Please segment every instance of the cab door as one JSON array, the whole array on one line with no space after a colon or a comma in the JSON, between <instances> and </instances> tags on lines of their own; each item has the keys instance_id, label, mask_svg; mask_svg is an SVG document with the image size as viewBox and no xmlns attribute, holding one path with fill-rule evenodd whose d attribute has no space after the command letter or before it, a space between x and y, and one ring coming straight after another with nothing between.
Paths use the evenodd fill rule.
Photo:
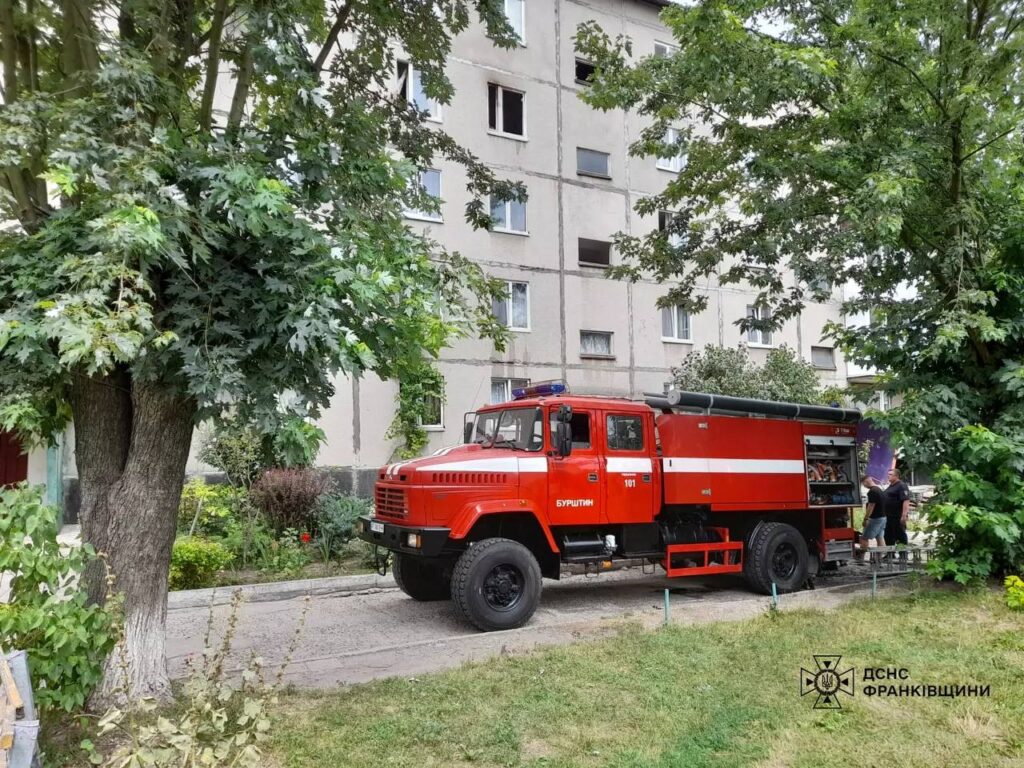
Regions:
<instances>
[{"instance_id":1,"label":"cab door","mask_svg":"<svg viewBox=\"0 0 1024 768\"><path fill-rule=\"evenodd\" d=\"M654 516L654 469L652 459L652 442L654 438L649 421L640 413L618 413L611 411L603 413L604 423L605 455L603 459L605 470L606 506L609 523L650 523Z\"/></svg>"},{"instance_id":2,"label":"cab door","mask_svg":"<svg viewBox=\"0 0 1024 768\"><path fill-rule=\"evenodd\" d=\"M571 422L574 449L568 457L561 457L555 454L554 438L557 408L551 409L548 414L548 517L551 525L590 525L607 521L603 496L604 472L595 438L597 434L596 411L574 407Z\"/></svg>"}]
</instances>

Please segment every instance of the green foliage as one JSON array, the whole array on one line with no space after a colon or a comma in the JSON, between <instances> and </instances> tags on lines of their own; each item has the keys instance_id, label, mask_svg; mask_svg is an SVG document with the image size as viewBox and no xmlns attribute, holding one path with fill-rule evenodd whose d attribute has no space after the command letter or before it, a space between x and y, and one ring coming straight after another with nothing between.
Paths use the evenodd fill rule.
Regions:
<instances>
[{"instance_id":1,"label":"green foliage","mask_svg":"<svg viewBox=\"0 0 1024 768\"><path fill-rule=\"evenodd\" d=\"M305 468L273 469L266 471L250 490L251 499L273 529L279 533L287 529L295 529L309 532L313 527L313 515L316 503L327 489L327 478L320 472Z\"/></svg>"},{"instance_id":2,"label":"green foliage","mask_svg":"<svg viewBox=\"0 0 1024 768\"><path fill-rule=\"evenodd\" d=\"M0 491L0 572L14 573L9 602L0 606L0 636L4 650L26 650L36 690L36 700L43 709L73 712L82 708L89 694L100 681L105 658L115 644L117 604L108 603L106 608L88 604L86 592L77 585L77 577L96 556L89 547L73 548L62 554L57 543L56 510L43 505L39 491L22 486Z\"/></svg>"},{"instance_id":3,"label":"green foliage","mask_svg":"<svg viewBox=\"0 0 1024 768\"><path fill-rule=\"evenodd\" d=\"M102 715L96 726L97 736L112 738L115 745L108 755L102 755L90 738L80 744L91 763L108 768L124 768L128 766L150 766L154 768L255 768L265 764L263 746L271 735L273 710L279 705L277 696L285 669L291 661L304 627L309 604L307 600L290 644L286 651L283 666L271 683L266 680L262 660L253 653L239 681L230 679L227 673L242 599L240 590L234 594L221 640L215 646L211 633L214 617L211 609L203 653L188 662L188 674L176 708L162 711L154 700L146 699L130 710L111 708Z\"/></svg>"},{"instance_id":4,"label":"green foliage","mask_svg":"<svg viewBox=\"0 0 1024 768\"><path fill-rule=\"evenodd\" d=\"M179 533L209 537L223 536L232 522L245 517L251 504L245 491L228 485L208 484L201 478L193 478L183 488L179 507L178 524Z\"/></svg>"},{"instance_id":5,"label":"green foliage","mask_svg":"<svg viewBox=\"0 0 1024 768\"><path fill-rule=\"evenodd\" d=\"M300 540L301 534L293 529L286 529L276 538L270 542L260 562L260 568L284 576L293 576L298 574L311 560L308 548Z\"/></svg>"},{"instance_id":6,"label":"green foliage","mask_svg":"<svg viewBox=\"0 0 1024 768\"><path fill-rule=\"evenodd\" d=\"M289 466L309 464L319 435L291 420L317 416L333 395L336 376L370 370L394 378L462 335L480 333L502 346L508 334L492 317L491 301L503 288L475 265L411 230L402 211L438 205L417 183L418 170L445 160L463 168L469 200L464 212L473 227L489 227L489 195L521 199L525 188L500 179L394 90L398 50L414 58L427 97L447 104L455 92L444 70L453 37L478 18L492 41L507 48L516 44L498 0L444 0L440 3L330 5L300 1L192 4L171 16L128 1L87 9L41 0L17 12L19 39L32 40L34 54L0 61L7 92L0 111L0 219L17 221L0 235L0 418L26 432L50 435L67 421L69 392L83 376L146 379L195 404L197 421L233 413L268 435L284 423L278 448ZM212 109L214 89L226 81L232 90L227 111Z\"/></svg>"},{"instance_id":7,"label":"green foliage","mask_svg":"<svg viewBox=\"0 0 1024 768\"><path fill-rule=\"evenodd\" d=\"M351 495L339 495L330 494L322 496L318 501L315 508L314 517L316 543L321 552L323 559L327 560L341 553L354 534L356 521L361 516L369 515L372 510L372 504L369 500Z\"/></svg>"},{"instance_id":8,"label":"green foliage","mask_svg":"<svg viewBox=\"0 0 1024 768\"><path fill-rule=\"evenodd\" d=\"M232 555L232 566L241 569L261 566L268 561L274 540L273 532L250 503L244 516L232 520L227 526L224 535L218 540Z\"/></svg>"},{"instance_id":9,"label":"green foliage","mask_svg":"<svg viewBox=\"0 0 1024 768\"><path fill-rule=\"evenodd\" d=\"M637 200L639 215L678 209L673 232L616 238L622 263L610 272L621 279L655 279L674 286L662 300L701 311L708 301L698 289L706 280L754 286L770 321L732 318L743 329L776 326L796 316L808 303L831 299L827 286L854 285L843 301L844 320L826 328L848 360L880 371L879 388L904 395L902 404L873 420L889 430L910 465L947 466L948 501L935 511L949 557L939 569L964 580L1005 566L1013 528L1005 523L1012 508L987 491L974 500L976 474L984 491L994 482L986 466L960 461L978 441L957 431L980 424L1012 454L1024 443L1024 149L1018 129L1024 122L1024 26L1020 7L1013 2L959 3L925 0L910 7L872 3L781 4L768 0L671 4L661 13L679 48L668 56L633 56L629 40L613 39L592 22L578 29L576 48L598 68L582 98L600 109L635 109L649 123L631 148L636 156L685 152L686 165L661 193ZM679 127L679 144L670 148L663 140L669 126ZM953 537L977 535L982 541L951 542ZM669 234L683 235L673 247Z\"/></svg>"},{"instance_id":10,"label":"green foliage","mask_svg":"<svg viewBox=\"0 0 1024 768\"><path fill-rule=\"evenodd\" d=\"M395 417L386 434L386 438L400 440L398 455L402 458L412 458L418 456L427 445L428 437L423 425L432 417L433 409L431 403L439 400L443 403L445 398L444 380L440 372L426 361L422 360L409 366L402 377L397 397L398 408Z\"/></svg>"},{"instance_id":11,"label":"green foliage","mask_svg":"<svg viewBox=\"0 0 1024 768\"><path fill-rule=\"evenodd\" d=\"M282 424L273 437L273 447L276 461L274 465L285 467L310 467L314 465L320 449L326 439L324 431L317 426L301 419L291 419Z\"/></svg>"},{"instance_id":12,"label":"green foliage","mask_svg":"<svg viewBox=\"0 0 1024 768\"><path fill-rule=\"evenodd\" d=\"M197 589L211 586L218 571L226 567L232 561L232 554L221 543L193 536L187 536L176 540L173 547L170 567L169 586L171 590Z\"/></svg>"},{"instance_id":13,"label":"green foliage","mask_svg":"<svg viewBox=\"0 0 1024 768\"><path fill-rule=\"evenodd\" d=\"M212 426L203 441L198 455L201 461L224 473L229 483L234 486L248 488L268 466L263 443L263 436L254 428L239 423L238 418L227 418Z\"/></svg>"},{"instance_id":14,"label":"green foliage","mask_svg":"<svg viewBox=\"0 0 1024 768\"><path fill-rule=\"evenodd\" d=\"M770 350L764 364L759 366L752 361L745 347L730 348L709 346L686 356L680 366L672 370L675 387L681 390L785 402L830 404L836 400L836 388L822 389L815 368L785 346Z\"/></svg>"},{"instance_id":15,"label":"green foliage","mask_svg":"<svg viewBox=\"0 0 1024 768\"><path fill-rule=\"evenodd\" d=\"M1006 589L1006 601L1009 608L1019 610L1024 610L1024 581L1019 576L1011 575L1004 580L1004 585Z\"/></svg>"},{"instance_id":16,"label":"green foliage","mask_svg":"<svg viewBox=\"0 0 1024 768\"><path fill-rule=\"evenodd\" d=\"M938 552L928 566L937 576L952 578L961 584L982 580L990 576L1024 569L1024 443L1010 440L981 426L967 426L953 434L949 455L952 463L943 466L936 474L937 494L925 508L927 517L937 534Z\"/></svg>"}]
</instances>

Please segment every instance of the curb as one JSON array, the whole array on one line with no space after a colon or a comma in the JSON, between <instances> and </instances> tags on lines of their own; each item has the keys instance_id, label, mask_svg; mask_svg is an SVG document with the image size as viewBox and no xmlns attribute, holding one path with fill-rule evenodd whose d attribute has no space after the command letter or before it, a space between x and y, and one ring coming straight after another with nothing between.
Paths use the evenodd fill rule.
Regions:
<instances>
[{"instance_id":1,"label":"curb","mask_svg":"<svg viewBox=\"0 0 1024 768\"><path fill-rule=\"evenodd\" d=\"M242 585L235 585L204 589L175 591L168 593L168 610L183 609L229 604L235 591L241 591L244 602L259 602L299 598L308 595L343 595L398 588L391 574L383 577L375 573L360 575L331 577Z\"/></svg>"}]
</instances>

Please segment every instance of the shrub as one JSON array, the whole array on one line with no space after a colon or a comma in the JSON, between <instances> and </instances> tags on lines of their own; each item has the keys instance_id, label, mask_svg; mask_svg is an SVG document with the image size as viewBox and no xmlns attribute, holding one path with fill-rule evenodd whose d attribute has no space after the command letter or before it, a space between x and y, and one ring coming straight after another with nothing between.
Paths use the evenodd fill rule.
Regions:
<instances>
[{"instance_id":1,"label":"shrub","mask_svg":"<svg viewBox=\"0 0 1024 768\"><path fill-rule=\"evenodd\" d=\"M232 561L232 554L220 543L196 537L184 537L175 541L172 553L169 581L170 589L174 590L203 588L212 585L216 573Z\"/></svg>"},{"instance_id":2,"label":"shrub","mask_svg":"<svg viewBox=\"0 0 1024 768\"><path fill-rule=\"evenodd\" d=\"M1024 581L1019 576L1011 575L1006 578L1004 584L1006 588L1006 596L1007 604L1010 608L1018 610L1024 610Z\"/></svg>"},{"instance_id":3,"label":"shrub","mask_svg":"<svg viewBox=\"0 0 1024 768\"><path fill-rule=\"evenodd\" d=\"M322 496L317 502L314 512L314 523L317 545L326 561L338 553L353 536L357 517L369 514L372 508L371 501L356 496L331 494Z\"/></svg>"},{"instance_id":4,"label":"shrub","mask_svg":"<svg viewBox=\"0 0 1024 768\"><path fill-rule=\"evenodd\" d=\"M79 710L102 676L104 661L116 642L116 604L108 601L106 608L88 604L85 588L79 586L78 576L95 556L88 544L62 553L57 542L57 511L44 505L38 490L21 487L0 491L0 572L14 572L8 605L0 605L0 635L4 649L21 649L27 651L31 674L37 687L36 700L43 709Z\"/></svg>"},{"instance_id":5,"label":"shrub","mask_svg":"<svg viewBox=\"0 0 1024 768\"><path fill-rule=\"evenodd\" d=\"M245 491L228 485L208 484L201 478L195 478L184 485L179 508L178 531L186 536L219 537L224 535L232 521L244 518L247 513L251 513L251 504Z\"/></svg>"},{"instance_id":6,"label":"shrub","mask_svg":"<svg viewBox=\"0 0 1024 768\"><path fill-rule=\"evenodd\" d=\"M272 469L265 472L253 486L250 493L254 503L265 516L268 522L275 532L280 533L287 529L309 530L313 528L313 514L317 500L326 492L327 480L322 474L314 470L301 468L289 469Z\"/></svg>"},{"instance_id":7,"label":"shrub","mask_svg":"<svg viewBox=\"0 0 1024 768\"><path fill-rule=\"evenodd\" d=\"M1019 437L1002 435L981 426L967 426L955 432L947 449L952 463L944 466L935 474L937 494L925 507L925 513L936 535L937 553L929 562L929 571L941 578L950 578L964 584L1014 572L1024 565L1024 472L1024 442Z\"/></svg>"},{"instance_id":8,"label":"shrub","mask_svg":"<svg viewBox=\"0 0 1024 768\"><path fill-rule=\"evenodd\" d=\"M219 541L232 553L232 563L234 567L247 568L259 565L267 558L270 548L274 541L273 535L266 523L250 503L249 512L241 518L232 520Z\"/></svg>"},{"instance_id":9,"label":"shrub","mask_svg":"<svg viewBox=\"0 0 1024 768\"><path fill-rule=\"evenodd\" d=\"M223 472L232 485L248 488L268 466L273 465L273 456L268 456L264 448L264 438L257 430L236 420L227 420L212 427L201 447L198 457L205 463Z\"/></svg>"},{"instance_id":10,"label":"shrub","mask_svg":"<svg viewBox=\"0 0 1024 768\"><path fill-rule=\"evenodd\" d=\"M212 427L199 452L199 458L209 465L223 472L231 485L248 488L270 467L312 467L326 437L323 430L301 418L286 419L273 434L264 434L254 427L236 419L225 420Z\"/></svg>"}]
</instances>

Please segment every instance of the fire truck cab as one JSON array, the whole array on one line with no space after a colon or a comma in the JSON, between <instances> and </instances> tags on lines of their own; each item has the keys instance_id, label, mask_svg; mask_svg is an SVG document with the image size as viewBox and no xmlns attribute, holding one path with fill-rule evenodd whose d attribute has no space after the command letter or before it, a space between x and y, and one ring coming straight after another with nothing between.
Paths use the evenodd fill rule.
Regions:
<instances>
[{"instance_id":1,"label":"fire truck cab","mask_svg":"<svg viewBox=\"0 0 1024 768\"><path fill-rule=\"evenodd\" d=\"M859 503L855 432L858 411L679 392L647 396L645 403L617 398L569 395L561 383L547 382L517 391L512 402L484 407L466 417L465 442L423 458L387 465L379 471L374 515L358 520L360 538L391 551L393 572L399 587L415 600L453 599L466 618L482 630L509 629L529 621L539 601L543 578L558 579L564 566L574 564L599 571L638 561L659 564L670 577L741 573L758 592L800 590L819 569L851 558L854 533L849 524L851 506Z\"/></svg>"}]
</instances>

